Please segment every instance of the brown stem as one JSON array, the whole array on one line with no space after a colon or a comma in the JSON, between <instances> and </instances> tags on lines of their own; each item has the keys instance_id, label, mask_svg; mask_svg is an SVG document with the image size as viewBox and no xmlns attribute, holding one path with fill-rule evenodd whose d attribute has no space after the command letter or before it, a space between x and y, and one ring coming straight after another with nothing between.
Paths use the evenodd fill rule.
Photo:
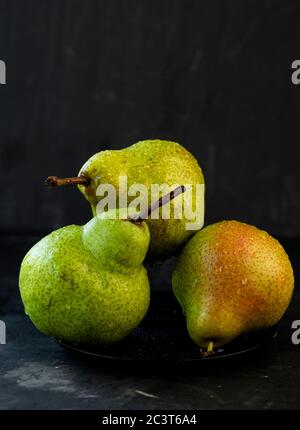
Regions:
<instances>
[{"instance_id":1,"label":"brown stem","mask_svg":"<svg viewBox=\"0 0 300 430\"><path fill-rule=\"evenodd\" d=\"M184 186L179 186L173 190L169 193L164 196L163 196L149 207L148 207L146 211L130 219L134 222L141 222L146 219L155 211L164 205L172 200L177 196L181 194L187 190Z\"/></svg>"},{"instance_id":2,"label":"brown stem","mask_svg":"<svg viewBox=\"0 0 300 430\"><path fill-rule=\"evenodd\" d=\"M202 356L206 358L211 356L215 354L215 352L213 348L214 348L214 341L212 340L211 339L208 343L206 351L203 351L201 354Z\"/></svg>"},{"instance_id":3,"label":"brown stem","mask_svg":"<svg viewBox=\"0 0 300 430\"><path fill-rule=\"evenodd\" d=\"M82 175L78 177L62 178L55 176L49 176L46 180L45 182L47 186L52 187L69 185L76 184L87 186L90 182L90 180L83 175Z\"/></svg>"}]
</instances>

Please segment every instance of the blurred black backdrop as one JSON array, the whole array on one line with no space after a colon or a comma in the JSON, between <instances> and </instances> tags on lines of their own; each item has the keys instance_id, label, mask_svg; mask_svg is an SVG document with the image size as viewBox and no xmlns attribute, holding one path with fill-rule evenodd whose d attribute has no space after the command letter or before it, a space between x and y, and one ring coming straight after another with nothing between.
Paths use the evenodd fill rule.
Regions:
<instances>
[{"instance_id":1,"label":"blurred black backdrop","mask_svg":"<svg viewBox=\"0 0 300 430\"><path fill-rule=\"evenodd\" d=\"M300 174L299 170L300 140L300 87L291 83L291 63L300 57L300 2L296 0L229 0L110 0L0 0L0 59L7 63L7 85L0 85L1 132L0 137L1 176L0 225L2 232L44 232L66 224L83 223L90 217L89 206L75 188L46 189L42 183L49 174L74 175L90 155L103 149L121 148L145 138L163 138L179 141L197 157L206 177L207 188L206 205L206 223L233 218L255 224L278 236L285 237L300 236Z\"/></svg>"}]
</instances>

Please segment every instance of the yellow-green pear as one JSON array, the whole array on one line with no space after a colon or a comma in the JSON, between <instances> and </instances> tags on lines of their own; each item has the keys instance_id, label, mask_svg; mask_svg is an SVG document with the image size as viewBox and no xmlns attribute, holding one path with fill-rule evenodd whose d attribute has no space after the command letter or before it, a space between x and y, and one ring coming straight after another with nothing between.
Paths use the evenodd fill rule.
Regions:
<instances>
[{"instance_id":1,"label":"yellow-green pear","mask_svg":"<svg viewBox=\"0 0 300 430\"><path fill-rule=\"evenodd\" d=\"M160 186L165 184L173 188L177 185L192 185L192 198L189 202L182 200L182 216L178 215L174 216L174 202L171 202L170 219L163 219L162 210L158 214L158 219L150 218L146 220L149 228L151 237L147 259L161 259L172 255L180 249L196 231L202 228L204 220L204 178L197 161L184 147L175 142L155 139L142 141L120 150L107 150L96 153L86 162L80 170L78 177L64 179L51 176L47 181L48 185L52 186L76 183L84 196L91 205L93 213L95 215L97 205L102 197L97 192L99 186L105 184L111 184L117 192L117 207L122 207L130 204L136 196L128 196L128 202L124 199L120 202L119 198L121 193L119 177L126 178L128 189L135 184L141 184L146 186L150 205L151 193L151 187L154 183ZM199 189L198 197L196 199L196 184L203 187ZM193 224L192 228L187 228L187 224ZM160 194L166 194L167 190L163 190Z\"/></svg>"},{"instance_id":2,"label":"yellow-green pear","mask_svg":"<svg viewBox=\"0 0 300 430\"><path fill-rule=\"evenodd\" d=\"M196 234L183 249L172 277L173 290L185 314L188 332L196 344L209 350L227 343L244 333L265 329L274 325L281 319L289 304L293 293L294 281L292 266L286 253L280 243L266 232L247 224L235 221L224 221L206 227Z\"/></svg>"},{"instance_id":3,"label":"yellow-green pear","mask_svg":"<svg viewBox=\"0 0 300 430\"><path fill-rule=\"evenodd\" d=\"M83 226L70 225L53 232L38 242L25 256L20 269L19 286L26 313L38 329L47 335L73 342L86 343L109 343L118 341L130 333L144 317L148 309L150 297L150 288L146 270L142 264L148 248L150 236L146 222L133 222L127 219L119 219L125 217L118 211L109 211L96 216Z\"/></svg>"}]
</instances>

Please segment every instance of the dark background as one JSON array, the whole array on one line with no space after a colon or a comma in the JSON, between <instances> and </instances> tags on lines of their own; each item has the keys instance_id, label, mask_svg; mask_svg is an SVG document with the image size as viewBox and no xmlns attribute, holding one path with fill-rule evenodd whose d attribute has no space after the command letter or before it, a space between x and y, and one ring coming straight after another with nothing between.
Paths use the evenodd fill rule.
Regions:
<instances>
[{"instance_id":1,"label":"dark background","mask_svg":"<svg viewBox=\"0 0 300 430\"><path fill-rule=\"evenodd\" d=\"M207 186L206 223L232 218L255 224L280 237L300 237L299 143L300 87L291 83L291 61L300 58L300 38L299 33L300 1L254 1L150 0L127 1L89 0L0 0L0 58L7 63L7 85L0 85L1 132L0 137L1 176L0 229L6 232L43 232L69 223L84 223L90 216L89 206L76 189L45 189L43 179L50 174L74 175L91 155L103 149L122 148L144 138L163 138L179 141L197 157L206 177Z\"/></svg>"}]
</instances>

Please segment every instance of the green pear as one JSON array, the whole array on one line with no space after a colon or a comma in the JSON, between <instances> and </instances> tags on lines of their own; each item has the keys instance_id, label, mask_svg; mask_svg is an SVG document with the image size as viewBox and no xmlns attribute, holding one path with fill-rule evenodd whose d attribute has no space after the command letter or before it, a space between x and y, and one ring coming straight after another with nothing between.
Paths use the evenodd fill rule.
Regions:
<instances>
[{"instance_id":1,"label":"green pear","mask_svg":"<svg viewBox=\"0 0 300 430\"><path fill-rule=\"evenodd\" d=\"M162 212L159 213L159 219L146 219L150 232L150 242L147 259L161 259L173 255L184 245L193 234L203 226L204 218L204 201L196 206L196 184L202 185L204 190L204 180L202 172L196 160L186 149L176 142L160 140L144 140L122 150L106 150L95 154L86 162L80 170L78 177L65 179L54 177L49 177L47 183L52 186L76 183L84 196L91 205L93 213L95 215L97 204L102 197L97 195L97 190L100 184L112 184L116 190L119 199L120 195L119 178L126 176L128 188L134 184L141 184L146 185L150 201L151 188L152 184L175 186L176 185L192 185L192 201L188 204L195 216L188 218L184 209L182 218L174 217L174 203L171 203L170 219L163 219ZM197 225L192 229L187 229L187 223ZM135 198L128 197L128 205ZM121 207L118 199L117 206ZM204 199L204 191L202 197Z\"/></svg>"},{"instance_id":2,"label":"green pear","mask_svg":"<svg viewBox=\"0 0 300 430\"><path fill-rule=\"evenodd\" d=\"M292 267L288 257L280 243L266 232L247 224L235 221L224 221L206 227L195 235L182 251L172 277L173 290L177 299L181 305L186 318L188 333L195 343L211 351L215 347L224 345L240 335L249 332L268 328L276 324L282 317L290 302L294 286L294 280Z\"/></svg>"},{"instance_id":3,"label":"green pear","mask_svg":"<svg viewBox=\"0 0 300 430\"><path fill-rule=\"evenodd\" d=\"M120 211L110 211L94 217L84 226L69 225L53 232L38 242L25 256L20 269L19 286L26 313L38 329L47 335L66 340L81 343L110 343L118 341L128 335L143 319L149 306L150 292L148 277L143 262L148 248L150 237L146 222L133 222L125 218Z\"/></svg>"}]
</instances>

